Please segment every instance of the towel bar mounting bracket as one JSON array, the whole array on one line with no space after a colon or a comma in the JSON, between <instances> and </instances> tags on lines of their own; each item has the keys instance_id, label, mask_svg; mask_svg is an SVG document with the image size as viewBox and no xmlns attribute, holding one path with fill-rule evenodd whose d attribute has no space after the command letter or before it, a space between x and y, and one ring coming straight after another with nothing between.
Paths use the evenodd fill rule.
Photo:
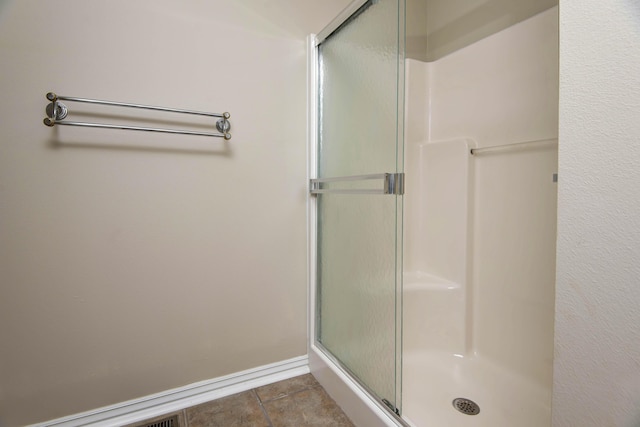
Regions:
<instances>
[{"instance_id":1,"label":"towel bar mounting bracket","mask_svg":"<svg viewBox=\"0 0 640 427\"><path fill-rule=\"evenodd\" d=\"M53 121L57 120L61 120L67 117L68 111L67 107L62 103L56 100L53 101L46 106L46 113L48 117ZM51 125L47 124L49 126L53 126L54 124L52 121Z\"/></svg>"}]
</instances>

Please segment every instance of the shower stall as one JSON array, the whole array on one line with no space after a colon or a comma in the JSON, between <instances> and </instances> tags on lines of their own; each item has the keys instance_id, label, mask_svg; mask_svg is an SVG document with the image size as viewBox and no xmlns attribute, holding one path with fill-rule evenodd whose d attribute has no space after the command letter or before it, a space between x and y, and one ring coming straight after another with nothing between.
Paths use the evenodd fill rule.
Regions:
<instances>
[{"instance_id":1,"label":"shower stall","mask_svg":"<svg viewBox=\"0 0 640 427\"><path fill-rule=\"evenodd\" d=\"M358 425L461 426L507 426L536 427L549 425L552 378L556 225L558 49L557 1L357 0L309 43L310 93L310 361L312 372Z\"/></svg>"}]
</instances>

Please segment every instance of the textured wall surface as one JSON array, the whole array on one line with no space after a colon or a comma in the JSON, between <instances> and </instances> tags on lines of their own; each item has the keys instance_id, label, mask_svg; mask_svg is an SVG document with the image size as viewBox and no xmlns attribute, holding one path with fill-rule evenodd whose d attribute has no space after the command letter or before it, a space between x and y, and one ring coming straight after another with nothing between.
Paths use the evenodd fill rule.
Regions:
<instances>
[{"instance_id":1,"label":"textured wall surface","mask_svg":"<svg viewBox=\"0 0 640 427\"><path fill-rule=\"evenodd\" d=\"M624 0L562 0L560 6L560 127L556 321L553 411L553 427L636 427L640 424L640 110L640 7L637 2Z\"/></svg>"},{"instance_id":2,"label":"textured wall surface","mask_svg":"<svg viewBox=\"0 0 640 427\"><path fill-rule=\"evenodd\" d=\"M306 179L306 34L318 31L346 5L346 0L320 2L270 1L113 1L105 2L24 0L0 2L1 89L4 101L0 106L0 425L7 427L56 418L306 354ZM218 112L228 110L232 113L233 139L227 144L215 139L70 127L46 128L42 123L48 90L64 95ZM74 116L78 120L111 123L138 116L155 117L154 122L139 125L180 128L195 118L104 107L102 117ZM87 105L67 103L72 112L92 110Z\"/></svg>"}]
</instances>

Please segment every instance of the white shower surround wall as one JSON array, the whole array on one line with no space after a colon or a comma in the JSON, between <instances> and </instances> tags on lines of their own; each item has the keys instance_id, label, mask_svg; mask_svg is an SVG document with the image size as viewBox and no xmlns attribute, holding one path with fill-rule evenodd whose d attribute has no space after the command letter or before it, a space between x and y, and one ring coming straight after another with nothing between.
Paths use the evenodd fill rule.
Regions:
<instances>
[{"instance_id":1,"label":"white shower surround wall","mask_svg":"<svg viewBox=\"0 0 640 427\"><path fill-rule=\"evenodd\" d=\"M557 138L557 77L558 11L556 7L432 63L408 60L407 90L405 232L403 413L414 425L500 426L504 425L535 426L549 425L553 347L553 326L556 217L556 187L551 178L557 170L557 152L553 145L534 150L515 150L497 155L470 156L469 148ZM455 412L450 402L457 397L469 397L481 405L481 414L471 417Z\"/></svg>"}]
</instances>

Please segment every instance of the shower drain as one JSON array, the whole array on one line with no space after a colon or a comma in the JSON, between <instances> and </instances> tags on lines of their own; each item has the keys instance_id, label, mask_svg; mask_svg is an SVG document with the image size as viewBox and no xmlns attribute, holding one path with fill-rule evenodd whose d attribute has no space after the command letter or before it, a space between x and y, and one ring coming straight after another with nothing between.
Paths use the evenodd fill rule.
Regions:
<instances>
[{"instance_id":1,"label":"shower drain","mask_svg":"<svg viewBox=\"0 0 640 427\"><path fill-rule=\"evenodd\" d=\"M480 408L478 404L469 399L463 398L455 398L452 403L455 409L464 414L469 415L476 415L480 413Z\"/></svg>"}]
</instances>

